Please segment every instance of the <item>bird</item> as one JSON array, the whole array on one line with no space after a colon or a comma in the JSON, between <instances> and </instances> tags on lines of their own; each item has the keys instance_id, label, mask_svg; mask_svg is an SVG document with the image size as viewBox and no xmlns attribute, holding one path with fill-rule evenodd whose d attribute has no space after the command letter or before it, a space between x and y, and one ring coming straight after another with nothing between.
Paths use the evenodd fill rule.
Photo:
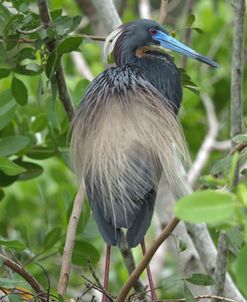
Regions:
<instances>
[{"instance_id":1,"label":"bird","mask_svg":"<svg viewBox=\"0 0 247 302\"><path fill-rule=\"evenodd\" d=\"M116 66L109 67L97 76L89 85L82 100L77 109L72 124L71 153L72 162L80 184L84 182L87 195L98 229L107 245L104 286L107 289L111 246L121 246L124 233L128 248L134 248L140 243L145 254L144 237L150 225L153 214L156 196L161 176L166 179L170 191L176 199L190 193L191 189L185 175L185 170L190 161L189 154L181 126L177 117L182 102L182 88L180 72L171 53L173 51L197 60L214 68L220 67L216 62L181 43L173 37L156 21L145 19L141 19L121 25L106 38L104 49L107 56L112 56ZM148 271L152 301L156 300L152 277ZM107 301L107 297L103 296L102 301Z\"/></svg>"}]
</instances>

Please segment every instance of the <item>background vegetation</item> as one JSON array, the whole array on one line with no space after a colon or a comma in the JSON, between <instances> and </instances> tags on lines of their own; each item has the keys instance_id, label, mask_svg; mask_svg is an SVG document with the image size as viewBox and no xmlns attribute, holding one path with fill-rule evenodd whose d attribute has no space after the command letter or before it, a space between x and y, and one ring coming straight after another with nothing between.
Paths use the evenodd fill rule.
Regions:
<instances>
[{"instance_id":1,"label":"background vegetation","mask_svg":"<svg viewBox=\"0 0 247 302\"><path fill-rule=\"evenodd\" d=\"M19 262L47 289L50 285L51 293L55 294L61 267L61 259L69 217L77 190L77 183L74 175L70 168L68 153L70 134L69 119L59 98L59 91L56 85L54 73L59 66L61 57L67 85L75 107L79 103L91 78L104 70L106 66L102 58L102 42L96 42L81 35L105 34L104 29L97 27L97 22L92 23L92 16L80 9L82 1L54 0L49 2L53 23L48 29L42 27L36 1L29 0L15 1L0 1L0 203L0 252ZM204 205L212 201L211 209L198 210L198 203L190 199L191 205L183 207L183 200L177 210L177 215L190 222L209 221L212 235L217 244L219 228L225 233L230 250L228 257L228 267L238 287L247 298L247 269L247 218L246 211L247 203L246 154L245 150L227 156L231 147L230 93L233 26L233 9L230 1L215 1L205 0L195 1L190 12L185 1L172 0L169 5L165 28L176 34L176 38L187 43L199 52L212 57L220 64L221 68L214 70L192 60L185 61L181 56L174 55L177 65L184 68L195 84L197 92L184 88L183 106L179 116L181 121L193 160L195 160L210 127L215 129L212 143L206 153L207 159L201 164L200 171L202 175L197 181L196 187L202 186L213 190L198 196L196 200L205 200ZM88 206L84 203L83 213L78 226L72 262L73 263L67 296L77 299L85 289L85 280L82 275L91 279L92 272L88 268L87 256L90 258L95 270L101 279L102 272L104 244L98 232ZM183 258L181 249L177 248L175 258L169 250L164 254L166 264L160 272L159 294L163 299L184 297L184 275L181 267L177 263L178 255ZM116 294L127 278L128 274L118 250L114 248L110 277L110 289ZM140 6L141 0L118 1L119 10L123 23L140 18ZM11 272L2 264L0 284L2 288L12 288L17 285L29 290L29 286L18 274ZM74 50L79 51L85 60L89 74L85 74L85 65L81 71L78 61L72 54ZM160 1L150 1L152 17L158 21ZM225 194L225 203L219 203L222 198L215 189L227 188ZM247 135L235 137L237 143L246 144ZM240 165L240 183L236 189L235 175ZM51 52L52 45L46 42L56 39L57 50ZM150 242L158 227L152 227L148 237ZM244 77L243 94L247 96L247 81ZM215 113L217 119L212 123L207 119ZM203 277L202 285L209 285L209 278ZM141 256L137 248L134 253L138 262ZM188 35L187 26L195 28ZM244 59L246 64L246 42ZM247 122L244 114L243 123ZM84 297L82 301L89 299Z\"/></svg>"}]
</instances>

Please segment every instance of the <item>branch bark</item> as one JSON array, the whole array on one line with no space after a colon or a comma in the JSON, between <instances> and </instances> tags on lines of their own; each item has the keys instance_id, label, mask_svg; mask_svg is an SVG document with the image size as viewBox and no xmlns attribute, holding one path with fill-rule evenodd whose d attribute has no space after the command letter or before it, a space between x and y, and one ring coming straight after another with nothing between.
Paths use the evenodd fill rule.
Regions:
<instances>
[{"instance_id":1,"label":"branch bark","mask_svg":"<svg viewBox=\"0 0 247 302\"><path fill-rule=\"evenodd\" d=\"M242 132L243 130L243 82L244 50L244 27L245 5L245 0L234 0L233 5L235 14L234 15L234 30L232 50L232 60L231 83L231 135L234 136Z\"/></svg>"},{"instance_id":2,"label":"branch bark","mask_svg":"<svg viewBox=\"0 0 247 302\"><path fill-rule=\"evenodd\" d=\"M166 226L156 240L155 240L150 248L142 259L138 266L136 268L129 277L128 279L119 292L115 302L120 302L124 301L128 294L130 290L136 282L140 276L151 260L153 256L161 244L168 238L179 222L178 218L173 218L171 222Z\"/></svg>"},{"instance_id":3,"label":"branch bark","mask_svg":"<svg viewBox=\"0 0 247 302\"><path fill-rule=\"evenodd\" d=\"M59 62L55 75L57 87L58 87L59 97L63 105L69 119L70 120L72 120L74 113L74 109L73 105L67 86L61 62ZM37 0L40 18L44 28L47 28L51 26L52 22L51 16L50 13L47 2L46 0ZM51 52L55 49L56 45L54 41L47 43L47 47L49 51L50 52Z\"/></svg>"},{"instance_id":4,"label":"branch bark","mask_svg":"<svg viewBox=\"0 0 247 302\"><path fill-rule=\"evenodd\" d=\"M8 267L19 275L28 282L33 289L41 300L43 301L47 301L47 294L45 290L33 276L20 264L15 262L4 255L2 254L0 254L0 258L3 262L4 265Z\"/></svg>"},{"instance_id":5,"label":"branch bark","mask_svg":"<svg viewBox=\"0 0 247 302\"><path fill-rule=\"evenodd\" d=\"M217 254L216 265L214 276L215 282L213 293L214 294L218 296L222 295L224 291L225 282L225 278L227 269L227 265L228 247L227 241L225 237L225 234L221 231L219 235L218 242Z\"/></svg>"},{"instance_id":6,"label":"branch bark","mask_svg":"<svg viewBox=\"0 0 247 302\"><path fill-rule=\"evenodd\" d=\"M160 10L159 23L162 24L164 23L167 16L168 10L168 0L161 0Z\"/></svg>"},{"instance_id":7,"label":"branch bark","mask_svg":"<svg viewBox=\"0 0 247 302\"><path fill-rule=\"evenodd\" d=\"M108 34L121 24L121 20L114 5L112 0L92 0L92 2L95 8L96 12L96 14L101 21L104 25L105 29Z\"/></svg>"},{"instance_id":8,"label":"branch bark","mask_svg":"<svg viewBox=\"0 0 247 302\"><path fill-rule=\"evenodd\" d=\"M65 295L67 290L67 288L70 272L72 255L74 244L78 222L80 217L82 208L84 192L84 187L81 187L78 192L74 201L73 207L68 226L67 231L65 244L63 253L61 270L58 284L57 289L58 287L58 293L61 295Z\"/></svg>"},{"instance_id":9,"label":"branch bark","mask_svg":"<svg viewBox=\"0 0 247 302\"><path fill-rule=\"evenodd\" d=\"M217 254L215 246L212 240L207 228L205 224L186 224L187 229L190 236L197 250L205 269L208 274L213 275L215 270L216 260ZM224 291L224 295L229 298L235 300L239 302L246 302L245 298L242 295L237 288L229 274L226 274L225 286Z\"/></svg>"},{"instance_id":10,"label":"branch bark","mask_svg":"<svg viewBox=\"0 0 247 302\"><path fill-rule=\"evenodd\" d=\"M214 105L213 102L208 94L204 93L201 96L206 112L208 123L209 130L198 152L195 160L188 174L188 179L191 185L193 186L198 176L207 162L208 159L211 151L213 149L216 138L218 134L219 125L215 111Z\"/></svg>"}]
</instances>

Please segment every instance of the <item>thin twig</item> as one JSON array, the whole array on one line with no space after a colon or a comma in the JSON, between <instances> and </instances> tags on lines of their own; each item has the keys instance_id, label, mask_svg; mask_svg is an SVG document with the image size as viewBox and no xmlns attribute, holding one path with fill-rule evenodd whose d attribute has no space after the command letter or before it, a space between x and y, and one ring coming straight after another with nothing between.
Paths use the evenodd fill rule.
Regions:
<instances>
[{"instance_id":1,"label":"thin twig","mask_svg":"<svg viewBox=\"0 0 247 302\"><path fill-rule=\"evenodd\" d=\"M173 218L171 222L166 226L156 240L155 240L150 248L145 255L142 260L136 268L132 273L128 279L119 292L119 293L115 302L122 302L127 296L130 290L133 286L136 281L137 281L141 274L147 266L155 253L161 244L166 240L177 225L180 221L176 218Z\"/></svg>"},{"instance_id":2,"label":"thin twig","mask_svg":"<svg viewBox=\"0 0 247 302\"><path fill-rule=\"evenodd\" d=\"M39 25L39 26L30 30L25 30L17 29L16 32L21 34L28 35L36 32L40 30L43 26L44 25Z\"/></svg>"},{"instance_id":3,"label":"thin twig","mask_svg":"<svg viewBox=\"0 0 247 302\"><path fill-rule=\"evenodd\" d=\"M20 264L15 262L4 255L2 254L0 254L0 258L3 262L4 265L8 267L19 275L28 282L33 289L38 295L42 301L46 301L47 294L45 290L33 276Z\"/></svg>"},{"instance_id":4,"label":"thin twig","mask_svg":"<svg viewBox=\"0 0 247 302\"><path fill-rule=\"evenodd\" d=\"M78 192L74 201L73 207L68 226L67 231L65 244L63 253L61 269L60 275L57 288L58 288L58 293L62 295L66 294L67 288L70 272L71 263L72 255L74 244L76 233L77 226L80 216L82 208L84 192L84 187L80 187L79 191Z\"/></svg>"},{"instance_id":5,"label":"thin twig","mask_svg":"<svg viewBox=\"0 0 247 302\"><path fill-rule=\"evenodd\" d=\"M104 291L104 288L99 279L94 269L93 268L93 267L91 263L90 259L87 259L90 271L96 283L101 290Z\"/></svg>"},{"instance_id":6,"label":"thin twig","mask_svg":"<svg viewBox=\"0 0 247 302\"><path fill-rule=\"evenodd\" d=\"M55 75L56 79L56 81L59 93L59 97L63 105L69 119L72 120L74 113L74 109L73 105L67 86L61 62L59 62ZM47 0L37 0L40 18L44 28L48 28L51 26L52 22L50 12L48 7ZM49 52L53 52L56 47L56 45L55 41L50 41L46 43Z\"/></svg>"},{"instance_id":7,"label":"thin twig","mask_svg":"<svg viewBox=\"0 0 247 302\"><path fill-rule=\"evenodd\" d=\"M160 10L159 23L162 24L164 23L167 16L168 10L168 0L161 0Z\"/></svg>"}]
</instances>

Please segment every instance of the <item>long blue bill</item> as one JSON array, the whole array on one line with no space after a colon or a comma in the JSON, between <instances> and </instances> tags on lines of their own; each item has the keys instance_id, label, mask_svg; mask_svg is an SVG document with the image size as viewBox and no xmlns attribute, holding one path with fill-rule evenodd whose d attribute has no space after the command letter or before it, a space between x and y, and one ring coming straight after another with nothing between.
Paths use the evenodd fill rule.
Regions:
<instances>
[{"instance_id":1,"label":"long blue bill","mask_svg":"<svg viewBox=\"0 0 247 302\"><path fill-rule=\"evenodd\" d=\"M152 35L152 38L157 41L161 43L159 44L164 48L172 50L197 60L216 68L220 67L219 64L214 61L208 57L205 56L197 52L185 45L181 43L177 40L169 35L161 31L157 30L155 34Z\"/></svg>"}]
</instances>

